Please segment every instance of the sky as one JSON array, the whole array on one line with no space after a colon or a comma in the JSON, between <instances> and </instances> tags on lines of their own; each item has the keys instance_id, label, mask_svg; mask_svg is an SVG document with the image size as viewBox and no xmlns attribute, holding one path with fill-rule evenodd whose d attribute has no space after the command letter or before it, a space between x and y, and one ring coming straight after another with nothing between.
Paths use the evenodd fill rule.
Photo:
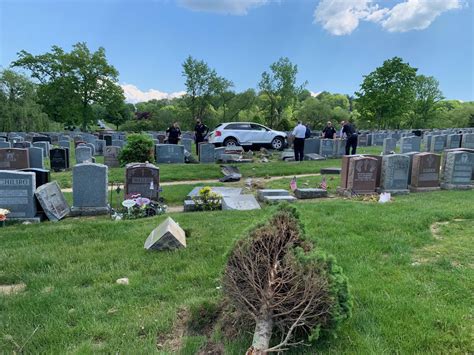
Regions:
<instances>
[{"instance_id":1,"label":"sky","mask_svg":"<svg viewBox=\"0 0 474 355\"><path fill-rule=\"evenodd\" d=\"M287 57L298 66L297 83L307 82L306 88L315 94L324 91L353 95L359 88L363 78L386 60L398 56L418 69L418 73L437 78L445 98L466 101L474 101L474 0L185 0L0 0L0 67L7 68L21 49L37 55L49 51L52 45L58 45L69 51L76 42L86 42L93 51L104 46L108 61L120 72L119 81L129 102L135 102L180 96L185 91L182 64L188 55L206 62L220 75L234 82L234 90L241 91L251 88L257 89L262 72L281 57Z\"/></svg>"}]
</instances>

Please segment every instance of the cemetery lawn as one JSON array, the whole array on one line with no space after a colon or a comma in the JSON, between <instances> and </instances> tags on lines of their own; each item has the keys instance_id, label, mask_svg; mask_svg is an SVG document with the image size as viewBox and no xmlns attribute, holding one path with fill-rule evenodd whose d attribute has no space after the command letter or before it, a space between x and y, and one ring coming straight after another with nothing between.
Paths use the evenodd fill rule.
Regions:
<instances>
[{"instance_id":1,"label":"cemetery lawn","mask_svg":"<svg viewBox=\"0 0 474 355\"><path fill-rule=\"evenodd\" d=\"M0 285L24 283L27 289L15 295L0 295L0 348L2 352L49 353L116 353L173 353L170 342L183 330L182 354L193 354L208 341L207 335L174 328L177 316L193 305L218 301L221 296L220 281L227 254L235 241L245 235L252 226L266 220L272 212L272 206L256 211L221 211L170 215L188 232L187 249L171 252L145 252L143 244L150 231L163 220L165 216L138 220L113 222L105 218L68 218L58 223L45 222L39 225L15 225L0 229ZM307 233L317 246L335 255L349 279L354 302L353 317L337 332L338 338L321 341L314 348L297 348L293 354L336 353L380 354L386 353L470 353L474 348L472 333L474 325L472 296L474 292L474 191L442 191L397 197L390 204L334 199L296 203ZM223 343L228 354L243 354L251 341L250 335L225 341L219 333L214 333L211 340ZM116 279L129 277L129 286L115 284Z\"/></svg>"}]
</instances>

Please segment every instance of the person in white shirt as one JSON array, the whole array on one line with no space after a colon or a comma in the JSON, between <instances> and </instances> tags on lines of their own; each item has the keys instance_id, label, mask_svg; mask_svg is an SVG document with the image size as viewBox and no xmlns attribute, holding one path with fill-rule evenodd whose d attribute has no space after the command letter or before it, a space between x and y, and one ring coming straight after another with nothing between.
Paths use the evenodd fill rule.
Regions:
<instances>
[{"instance_id":1,"label":"person in white shirt","mask_svg":"<svg viewBox=\"0 0 474 355\"><path fill-rule=\"evenodd\" d=\"M295 138L294 139L294 147L295 161L303 161L304 157L304 145L307 129L307 127L303 125L301 121L299 121L297 125L294 129L292 133Z\"/></svg>"}]
</instances>

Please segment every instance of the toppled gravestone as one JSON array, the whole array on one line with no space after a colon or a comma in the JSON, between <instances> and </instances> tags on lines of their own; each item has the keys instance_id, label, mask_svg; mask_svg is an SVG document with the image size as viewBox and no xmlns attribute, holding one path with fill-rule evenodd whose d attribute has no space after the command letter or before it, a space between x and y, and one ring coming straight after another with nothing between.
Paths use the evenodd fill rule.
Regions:
<instances>
[{"instance_id":1,"label":"toppled gravestone","mask_svg":"<svg viewBox=\"0 0 474 355\"><path fill-rule=\"evenodd\" d=\"M340 175L342 169L340 168L334 167L330 167L328 168L321 168L320 173L323 174L331 174Z\"/></svg>"},{"instance_id":2,"label":"toppled gravestone","mask_svg":"<svg viewBox=\"0 0 474 355\"><path fill-rule=\"evenodd\" d=\"M304 155L304 160L310 160L314 161L325 160L327 159L325 157L320 155L316 153L308 153Z\"/></svg>"},{"instance_id":3,"label":"toppled gravestone","mask_svg":"<svg viewBox=\"0 0 474 355\"><path fill-rule=\"evenodd\" d=\"M250 194L243 195L229 196L223 197L222 202L222 210L252 210L261 208L254 196Z\"/></svg>"},{"instance_id":4,"label":"toppled gravestone","mask_svg":"<svg viewBox=\"0 0 474 355\"><path fill-rule=\"evenodd\" d=\"M327 194L327 190L316 188L303 188L301 189L296 189L294 192L295 196L299 199L310 199L327 197L328 193Z\"/></svg>"},{"instance_id":5,"label":"toppled gravestone","mask_svg":"<svg viewBox=\"0 0 474 355\"><path fill-rule=\"evenodd\" d=\"M292 202L296 200L296 198L290 195L288 191L283 189L262 189L257 191L257 197L260 201L269 203L288 202Z\"/></svg>"},{"instance_id":6,"label":"toppled gravestone","mask_svg":"<svg viewBox=\"0 0 474 355\"><path fill-rule=\"evenodd\" d=\"M184 230L172 219L169 217L152 231L146 240L144 246L145 249L150 250L156 250L160 251L165 250L172 250L186 247L186 238Z\"/></svg>"},{"instance_id":7,"label":"toppled gravestone","mask_svg":"<svg viewBox=\"0 0 474 355\"><path fill-rule=\"evenodd\" d=\"M242 176L238 167L232 166L221 166L221 171L224 175L224 177L220 178L219 181L222 182L231 182L240 181L240 180Z\"/></svg>"}]
</instances>

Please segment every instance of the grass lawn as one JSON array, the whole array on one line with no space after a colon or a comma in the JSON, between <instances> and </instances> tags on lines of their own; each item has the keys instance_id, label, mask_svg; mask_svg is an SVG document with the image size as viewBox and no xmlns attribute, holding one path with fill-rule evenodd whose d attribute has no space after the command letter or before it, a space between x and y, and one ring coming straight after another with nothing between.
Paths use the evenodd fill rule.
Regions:
<instances>
[{"instance_id":1,"label":"grass lawn","mask_svg":"<svg viewBox=\"0 0 474 355\"><path fill-rule=\"evenodd\" d=\"M217 300L220 296L220 279L227 253L235 240L243 236L254 225L267 219L271 212L271 207L257 211L239 212L228 211L171 215L181 226L190 232L187 249L171 252L146 252L142 245L149 233L165 216L138 220L113 222L105 218L69 218L57 223L46 222L39 225L16 225L0 229L0 284L26 283L26 290L16 295L0 296L0 348L3 352L54 353L81 352L157 353L157 341L170 333L179 310L209 300ZM296 203L308 234L318 246L335 255L349 279L354 300L353 317L339 330L337 338L318 343L314 348L299 348L293 353L348 353L367 354L396 353L470 353L474 348L472 333L474 323L472 296L474 292L474 208L474 191L441 191L397 197L391 204L380 205L375 203L334 199ZM242 338L225 341L226 354L242 354L251 341L245 334ZM184 336L182 354L194 353L207 339L198 334ZM129 277L130 286L119 285L114 282L121 277ZM271 184L286 184L286 181L272 181Z\"/></svg>"}]
</instances>

